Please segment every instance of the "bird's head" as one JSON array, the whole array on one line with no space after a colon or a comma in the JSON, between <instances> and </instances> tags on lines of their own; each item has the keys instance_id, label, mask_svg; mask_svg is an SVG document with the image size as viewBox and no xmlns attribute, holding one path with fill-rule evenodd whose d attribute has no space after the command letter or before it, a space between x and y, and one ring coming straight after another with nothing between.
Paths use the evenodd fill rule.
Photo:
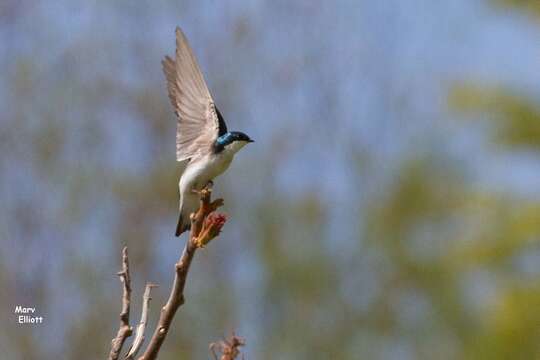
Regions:
<instances>
[{"instance_id":1,"label":"bird's head","mask_svg":"<svg viewBox=\"0 0 540 360\"><path fill-rule=\"evenodd\" d=\"M234 131L225 133L216 140L216 150L219 152L223 150L230 151L234 154L247 144L253 142L254 142L249 136L242 132Z\"/></svg>"}]
</instances>

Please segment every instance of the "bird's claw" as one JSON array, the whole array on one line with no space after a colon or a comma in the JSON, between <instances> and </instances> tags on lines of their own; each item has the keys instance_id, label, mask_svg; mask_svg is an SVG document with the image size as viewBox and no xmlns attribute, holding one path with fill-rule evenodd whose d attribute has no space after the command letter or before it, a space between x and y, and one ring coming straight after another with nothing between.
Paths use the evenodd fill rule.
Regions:
<instances>
[{"instance_id":1,"label":"bird's claw","mask_svg":"<svg viewBox=\"0 0 540 360\"><path fill-rule=\"evenodd\" d=\"M195 188L191 189L192 193L194 193L200 196L201 195L207 192L212 192L212 187L213 189L214 184L212 180L210 180L206 185L205 187L199 190L200 189Z\"/></svg>"}]
</instances>

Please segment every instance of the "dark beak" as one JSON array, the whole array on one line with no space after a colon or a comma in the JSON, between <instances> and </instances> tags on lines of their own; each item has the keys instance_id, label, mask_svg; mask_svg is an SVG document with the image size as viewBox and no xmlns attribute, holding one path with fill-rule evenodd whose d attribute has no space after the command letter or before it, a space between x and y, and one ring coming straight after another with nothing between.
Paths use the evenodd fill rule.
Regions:
<instances>
[{"instance_id":1,"label":"dark beak","mask_svg":"<svg viewBox=\"0 0 540 360\"><path fill-rule=\"evenodd\" d=\"M252 143L255 141L251 139L250 140L249 138L248 143Z\"/></svg>"}]
</instances>

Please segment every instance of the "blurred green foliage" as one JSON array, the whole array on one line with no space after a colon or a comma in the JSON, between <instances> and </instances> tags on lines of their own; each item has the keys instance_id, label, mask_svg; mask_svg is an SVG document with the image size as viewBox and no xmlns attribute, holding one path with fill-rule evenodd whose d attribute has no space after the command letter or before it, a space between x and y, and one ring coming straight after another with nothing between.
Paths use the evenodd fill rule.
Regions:
<instances>
[{"instance_id":1,"label":"blurred green foliage","mask_svg":"<svg viewBox=\"0 0 540 360\"><path fill-rule=\"evenodd\" d=\"M540 3L535 0L492 0L497 4L504 8L512 7L520 10L536 19L540 19Z\"/></svg>"},{"instance_id":2,"label":"blurred green foliage","mask_svg":"<svg viewBox=\"0 0 540 360\"><path fill-rule=\"evenodd\" d=\"M528 97L503 88L489 88L484 86L472 84L463 84L453 88L450 98L451 105L460 110L475 113L483 113L487 115L495 121L493 132L493 138L498 143L513 147L525 147L537 150L540 148L540 106L535 100Z\"/></svg>"}]
</instances>

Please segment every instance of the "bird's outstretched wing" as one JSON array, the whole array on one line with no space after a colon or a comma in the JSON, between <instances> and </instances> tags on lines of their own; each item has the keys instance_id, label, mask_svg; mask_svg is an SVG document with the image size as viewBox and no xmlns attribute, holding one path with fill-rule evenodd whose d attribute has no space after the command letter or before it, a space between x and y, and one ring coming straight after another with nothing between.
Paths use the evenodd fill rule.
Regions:
<instances>
[{"instance_id":1,"label":"bird's outstretched wing","mask_svg":"<svg viewBox=\"0 0 540 360\"><path fill-rule=\"evenodd\" d=\"M227 131L225 124L214 103L194 55L182 30L177 26L176 31L176 56L174 60L168 56L162 61L163 69L167 82L169 97L178 118L176 141L176 155L177 161L186 160L208 151L218 136Z\"/></svg>"}]
</instances>

